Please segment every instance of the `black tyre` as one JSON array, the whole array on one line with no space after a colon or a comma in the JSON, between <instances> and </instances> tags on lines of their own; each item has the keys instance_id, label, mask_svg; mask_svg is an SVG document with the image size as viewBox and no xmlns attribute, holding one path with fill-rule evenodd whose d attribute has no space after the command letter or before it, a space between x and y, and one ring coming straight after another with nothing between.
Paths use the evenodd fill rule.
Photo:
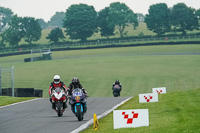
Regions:
<instances>
[{"instance_id":1,"label":"black tyre","mask_svg":"<svg viewBox=\"0 0 200 133\"><path fill-rule=\"evenodd\" d=\"M76 115L78 119L78 121L82 121L83 119L83 115L81 111L81 105L77 105L76 108L77 110Z\"/></svg>"},{"instance_id":2,"label":"black tyre","mask_svg":"<svg viewBox=\"0 0 200 133\"><path fill-rule=\"evenodd\" d=\"M118 97L119 96L118 92L113 92L114 97Z\"/></svg>"},{"instance_id":3,"label":"black tyre","mask_svg":"<svg viewBox=\"0 0 200 133\"><path fill-rule=\"evenodd\" d=\"M61 103L59 101L57 104L57 111L58 117L61 117L63 115L61 107Z\"/></svg>"}]
</instances>

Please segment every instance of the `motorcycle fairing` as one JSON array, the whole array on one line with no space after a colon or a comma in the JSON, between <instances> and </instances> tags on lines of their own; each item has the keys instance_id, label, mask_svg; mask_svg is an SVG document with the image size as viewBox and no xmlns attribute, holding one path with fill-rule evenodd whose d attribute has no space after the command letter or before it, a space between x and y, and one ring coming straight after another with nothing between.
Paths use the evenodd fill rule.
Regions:
<instances>
[{"instance_id":1,"label":"motorcycle fairing","mask_svg":"<svg viewBox=\"0 0 200 133\"><path fill-rule=\"evenodd\" d=\"M77 105L76 103L74 107L75 109L75 114L77 111L76 106L81 106L81 112L83 112L83 107L81 103L77 103Z\"/></svg>"}]
</instances>

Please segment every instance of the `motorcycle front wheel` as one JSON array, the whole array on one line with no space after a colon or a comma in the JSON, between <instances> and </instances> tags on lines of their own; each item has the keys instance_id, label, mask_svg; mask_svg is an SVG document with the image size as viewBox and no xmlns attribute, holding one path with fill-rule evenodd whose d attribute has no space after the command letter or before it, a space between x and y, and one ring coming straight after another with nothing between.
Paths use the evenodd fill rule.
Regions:
<instances>
[{"instance_id":1,"label":"motorcycle front wheel","mask_svg":"<svg viewBox=\"0 0 200 133\"><path fill-rule=\"evenodd\" d=\"M78 121L82 121L83 119L83 113L81 111L81 105L77 105L76 108L77 110L76 115L78 119Z\"/></svg>"},{"instance_id":2,"label":"motorcycle front wheel","mask_svg":"<svg viewBox=\"0 0 200 133\"><path fill-rule=\"evenodd\" d=\"M114 97L118 97L119 95L119 93L117 92L113 92Z\"/></svg>"},{"instance_id":3,"label":"motorcycle front wheel","mask_svg":"<svg viewBox=\"0 0 200 133\"><path fill-rule=\"evenodd\" d=\"M63 114L61 108L61 103L59 101L57 104L57 111L58 117L61 117Z\"/></svg>"}]
</instances>

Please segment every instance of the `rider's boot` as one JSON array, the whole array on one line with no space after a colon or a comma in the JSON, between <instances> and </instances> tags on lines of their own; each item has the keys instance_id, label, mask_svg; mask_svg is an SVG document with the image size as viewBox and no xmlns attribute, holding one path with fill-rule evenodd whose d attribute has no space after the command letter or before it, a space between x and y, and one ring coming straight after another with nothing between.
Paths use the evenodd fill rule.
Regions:
<instances>
[{"instance_id":1,"label":"rider's boot","mask_svg":"<svg viewBox=\"0 0 200 133\"><path fill-rule=\"evenodd\" d=\"M52 103L52 109L55 109L55 103Z\"/></svg>"},{"instance_id":2,"label":"rider's boot","mask_svg":"<svg viewBox=\"0 0 200 133\"><path fill-rule=\"evenodd\" d=\"M87 103L85 103L83 109L83 110L84 115L87 111Z\"/></svg>"},{"instance_id":3,"label":"rider's boot","mask_svg":"<svg viewBox=\"0 0 200 133\"><path fill-rule=\"evenodd\" d=\"M73 105L71 105L71 109L74 114L75 114L75 109Z\"/></svg>"},{"instance_id":4,"label":"rider's boot","mask_svg":"<svg viewBox=\"0 0 200 133\"><path fill-rule=\"evenodd\" d=\"M67 104L67 102L63 102L63 107L64 109L68 107Z\"/></svg>"},{"instance_id":5,"label":"rider's boot","mask_svg":"<svg viewBox=\"0 0 200 133\"><path fill-rule=\"evenodd\" d=\"M49 99L52 104L52 98Z\"/></svg>"}]
</instances>

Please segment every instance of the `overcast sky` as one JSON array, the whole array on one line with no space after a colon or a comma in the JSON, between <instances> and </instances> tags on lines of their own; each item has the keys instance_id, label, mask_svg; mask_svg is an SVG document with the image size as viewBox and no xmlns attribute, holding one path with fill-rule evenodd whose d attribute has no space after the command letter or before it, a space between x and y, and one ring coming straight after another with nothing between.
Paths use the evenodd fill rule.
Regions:
<instances>
[{"instance_id":1,"label":"overcast sky","mask_svg":"<svg viewBox=\"0 0 200 133\"><path fill-rule=\"evenodd\" d=\"M149 6L153 4L160 3L165 3L170 7L178 3L184 3L189 7L195 8L196 9L200 9L200 0L0 0L0 6L3 7L10 8L13 12L19 16L23 17L28 16L28 17L41 18L45 20L46 22L49 21L52 16L57 12L61 12L61 11L65 12L68 7L73 4L78 4L83 3L94 7L96 11L99 11L110 5L110 3L117 2L125 3L128 7L132 9L134 13L143 13L144 15L148 13Z\"/></svg>"}]
</instances>

